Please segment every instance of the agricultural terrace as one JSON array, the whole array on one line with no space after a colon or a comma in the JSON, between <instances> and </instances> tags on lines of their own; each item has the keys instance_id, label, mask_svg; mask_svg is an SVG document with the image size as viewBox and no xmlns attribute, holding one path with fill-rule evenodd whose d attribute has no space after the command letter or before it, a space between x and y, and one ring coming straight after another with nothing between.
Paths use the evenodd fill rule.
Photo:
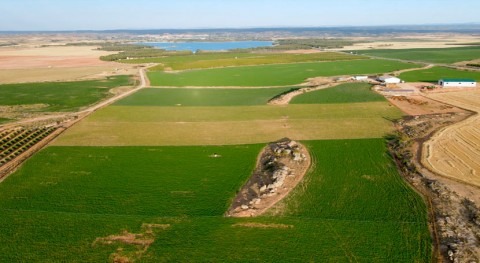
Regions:
<instances>
[{"instance_id":1,"label":"agricultural terrace","mask_svg":"<svg viewBox=\"0 0 480 263\"><path fill-rule=\"evenodd\" d=\"M469 71L459 70L443 67L433 67L429 69L411 71L400 74L400 79L410 82L428 82L437 83L439 79L446 78L470 78L480 80L480 72Z\"/></svg>"},{"instance_id":2,"label":"agricultural terrace","mask_svg":"<svg viewBox=\"0 0 480 263\"><path fill-rule=\"evenodd\" d=\"M14 84L8 84L0 85L0 106L7 106L34 105L36 110L41 111L72 111L77 110L82 107L90 105L110 95L110 89L125 86L132 86L133 82L130 76L115 76L100 80L81 81L71 82L54 82L36 83Z\"/></svg>"},{"instance_id":3,"label":"agricultural terrace","mask_svg":"<svg viewBox=\"0 0 480 263\"><path fill-rule=\"evenodd\" d=\"M266 105L267 95L275 96L271 91L282 92L290 88L273 89L263 88L231 89L233 95L238 94L243 95L230 97L223 95L230 89L187 89L154 88L143 90L133 96L120 101L113 106L100 110L72 128L56 141L55 145L70 146L80 146L169 145L224 145L261 143L278 140L279 138L288 137L299 140L337 139L358 138L372 138L381 137L392 130L391 120L401 117L401 112L384 100L355 103L338 103L300 104L280 106ZM328 94L332 100L338 96L334 91ZM364 92L375 94L364 87L357 87ZM220 106L227 102L238 106ZM342 93L342 87L334 89ZM350 84L354 90L357 84ZM195 96L201 96L201 101ZM258 95L258 99L252 98ZM252 105L254 101L258 105ZM143 102L147 106L141 106Z\"/></svg>"},{"instance_id":4,"label":"agricultural terrace","mask_svg":"<svg viewBox=\"0 0 480 263\"><path fill-rule=\"evenodd\" d=\"M288 86L300 84L308 78L322 76L331 76L361 74L374 74L418 67L418 65L405 63L396 61L369 59L367 60L360 60L328 62L306 63L240 67L194 70L181 72L171 73L152 71L147 73L152 86L242 86L247 87L270 86Z\"/></svg>"},{"instance_id":5,"label":"agricultural terrace","mask_svg":"<svg viewBox=\"0 0 480 263\"><path fill-rule=\"evenodd\" d=\"M226 67L239 66L268 65L266 64L281 64L305 62L331 61L344 60L366 59L365 57L343 53L333 52L322 52L310 54L271 53L243 53L221 52L213 53L199 53L182 56L176 56L153 58L147 58L123 60L120 62L137 64L144 63L157 63L161 64L150 69L153 71L172 70L183 70Z\"/></svg>"},{"instance_id":6,"label":"agricultural terrace","mask_svg":"<svg viewBox=\"0 0 480 263\"><path fill-rule=\"evenodd\" d=\"M480 58L480 46L468 46L466 47L442 48L430 48L408 49L387 49L365 50L357 51L355 52L361 55L367 55L372 56L406 60L417 61L432 63L441 63L450 64L465 61L475 60Z\"/></svg>"},{"instance_id":7,"label":"agricultural terrace","mask_svg":"<svg viewBox=\"0 0 480 263\"><path fill-rule=\"evenodd\" d=\"M147 262L204 260L209 261L302 261L324 258L335 261L384 262L390 260L397 262L428 262L430 258L430 242L425 213L426 209L421 200L401 179L387 155L383 139L315 141L307 142L314 158L315 169L306 176L305 183L281 206L276 207L277 216L237 219L223 217L231 199L249 175L262 145L179 147L49 147L32 158L16 173L0 184L0 208L2 212L0 234L0 241L5 244L0 250L0 261L106 261L114 253ZM126 236L128 232L138 234L137 238L151 238L154 242L139 246L121 242L98 242L113 235ZM150 224L159 228L152 228L154 233L147 233ZM211 153L217 153L220 158L211 158Z\"/></svg>"}]
</instances>

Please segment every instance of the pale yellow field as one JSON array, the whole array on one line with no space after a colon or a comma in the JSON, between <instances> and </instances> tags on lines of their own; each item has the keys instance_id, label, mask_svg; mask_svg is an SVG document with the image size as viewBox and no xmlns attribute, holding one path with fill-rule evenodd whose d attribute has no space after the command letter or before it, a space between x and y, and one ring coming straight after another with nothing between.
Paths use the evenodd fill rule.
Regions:
<instances>
[{"instance_id":1,"label":"pale yellow field","mask_svg":"<svg viewBox=\"0 0 480 263\"><path fill-rule=\"evenodd\" d=\"M432 170L444 176L465 182L475 185L480 186L480 117L478 114L480 111L480 90L474 91L465 91L444 93L430 94L430 97L453 105L477 112L477 115L474 116L464 121L448 127L438 133L429 140L424 146L424 152L422 162Z\"/></svg>"},{"instance_id":2,"label":"pale yellow field","mask_svg":"<svg viewBox=\"0 0 480 263\"><path fill-rule=\"evenodd\" d=\"M92 78L99 78L107 75L130 74L134 74L133 66L119 63L102 61L98 58L104 55L111 54L111 52L100 51L96 50L97 46L66 46L55 46L53 47L10 47L0 48L0 83L17 83L30 82L53 81L61 81L76 80Z\"/></svg>"},{"instance_id":3,"label":"pale yellow field","mask_svg":"<svg viewBox=\"0 0 480 263\"><path fill-rule=\"evenodd\" d=\"M79 123L70 129L57 140L53 145L62 146L113 146L136 145L224 145L262 143L273 141L286 137L297 140L343 139L364 138L379 138L392 131L393 126L388 119L399 117L400 113L396 108L387 106L386 102L320 105L290 105L288 107L270 106L240 107L188 107L184 108L170 107L110 106L98 112Z\"/></svg>"},{"instance_id":4,"label":"pale yellow field","mask_svg":"<svg viewBox=\"0 0 480 263\"><path fill-rule=\"evenodd\" d=\"M350 46L346 46L338 50L356 50L379 49L400 49L423 48L437 48L460 47L460 45L451 45L456 44L477 43L480 39L478 36L459 35L445 34L421 35L405 35L396 37L400 40L395 40L395 38L384 40L377 38L370 38L366 37L352 38L355 40L372 41L368 43L360 43ZM401 39L409 39L412 41L405 41Z\"/></svg>"}]
</instances>

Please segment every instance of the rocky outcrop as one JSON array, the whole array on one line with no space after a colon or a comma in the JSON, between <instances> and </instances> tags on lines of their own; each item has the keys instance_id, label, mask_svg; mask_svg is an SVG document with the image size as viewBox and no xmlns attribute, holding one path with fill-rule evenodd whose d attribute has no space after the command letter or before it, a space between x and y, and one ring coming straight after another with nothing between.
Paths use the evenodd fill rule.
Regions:
<instances>
[{"instance_id":1,"label":"rocky outcrop","mask_svg":"<svg viewBox=\"0 0 480 263\"><path fill-rule=\"evenodd\" d=\"M308 152L304 146L297 142L285 138L279 141L270 144L264 148L258 159L256 168L249 180L242 188L235 198L226 215L239 217L256 216L261 214L287 195L290 191L303 177L310 165L310 158Z\"/></svg>"}]
</instances>

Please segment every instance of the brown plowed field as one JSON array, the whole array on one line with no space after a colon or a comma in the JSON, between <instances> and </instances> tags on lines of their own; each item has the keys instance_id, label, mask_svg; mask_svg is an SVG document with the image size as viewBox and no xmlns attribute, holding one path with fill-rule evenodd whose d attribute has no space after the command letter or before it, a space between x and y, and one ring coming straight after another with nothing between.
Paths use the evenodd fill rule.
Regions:
<instances>
[{"instance_id":1,"label":"brown plowed field","mask_svg":"<svg viewBox=\"0 0 480 263\"><path fill-rule=\"evenodd\" d=\"M480 112L480 90L469 91L464 91L443 93L429 94L430 98L434 99L460 107L476 112L476 115L466 120L448 127L435 134L429 141L424 144L422 160L423 164L430 169L444 176L465 182L473 185L480 186L480 115L477 114Z\"/></svg>"},{"instance_id":2,"label":"brown plowed field","mask_svg":"<svg viewBox=\"0 0 480 263\"><path fill-rule=\"evenodd\" d=\"M14 47L0 48L0 84L11 83L36 82L49 81L65 81L98 78L111 75L127 75L136 73L132 65L101 61L98 57L110 54L113 52L99 51L96 46L52 46L50 47Z\"/></svg>"}]
</instances>

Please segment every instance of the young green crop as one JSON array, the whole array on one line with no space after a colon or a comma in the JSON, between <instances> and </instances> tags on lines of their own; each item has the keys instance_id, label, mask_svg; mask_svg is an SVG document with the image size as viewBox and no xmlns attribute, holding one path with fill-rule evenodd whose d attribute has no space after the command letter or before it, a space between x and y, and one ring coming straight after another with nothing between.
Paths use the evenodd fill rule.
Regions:
<instances>
[{"instance_id":1,"label":"young green crop","mask_svg":"<svg viewBox=\"0 0 480 263\"><path fill-rule=\"evenodd\" d=\"M280 64L306 62L348 60L365 59L366 57L342 53L332 52L325 52L309 54L270 53L240 53L223 52L219 53L202 53L178 57L148 58L132 60L125 60L121 62L130 63L160 63L161 65L151 68L152 71L161 71L166 69L173 70L188 70L193 69L216 68L238 66L252 66L257 65Z\"/></svg>"},{"instance_id":2,"label":"young green crop","mask_svg":"<svg viewBox=\"0 0 480 263\"><path fill-rule=\"evenodd\" d=\"M273 97L277 95L293 89L291 86L286 88L239 89L190 89L180 88L176 89L164 88L158 88L144 89L114 104L116 105L131 106L237 106L264 105Z\"/></svg>"},{"instance_id":3,"label":"young green crop","mask_svg":"<svg viewBox=\"0 0 480 263\"><path fill-rule=\"evenodd\" d=\"M120 247L134 251L136 247L118 242L108 245L94 243L97 238L129 232L140 233L142 224L169 224L169 227L156 233L154 242L142 256L142 262L181 261L262 261L303 262L313 259L326 259L337 261L386 262L426 262L430 260L431 242L426 221L426 209L420 197L405 184L396 172L392 162L386 154L383 138L366 140L311 141L305 143L311 151L314 165L300 186L281 204L274 209L276 216L268 215L258 218L233 219L223 217L231 199L250 174L262 145L247 145L206 147L49 147L32 158L19 170L0 185L0 241L5 244L0 249L0 261L105 261ZM244 226L245 223L283 226L269 228ZM214 153L221 156L216 158L210 157Z\"/></svg>"},{"instance_id":4,"label":"young green crop","mask_svg":"<svg viewBox=\"0 0 480 263\"><path fill-rule=\"evenodd\" d=\"M347 103L372 102L385 101L385 98L377 93L371 90L372 85L365 83L346 83L334 87L307 93L294 97L290 103L293 104L324 104Z\"/></svg>"},{"instance_id":5,"label":"young green crop","mask_svg":"<svg viewBox=\"0 0 480 263\"><path fill-rule=\"evenodd\" d=\"M429 62L434 63L445 63L449 64L464 61L468 61L480 58L480 46L470 46L468 47L440 48L431 48L409 49L366 50L359 51L355 52L362 55L369 55L379 57L391 58L415 61Z\"/></svg>"},{"instance_id":6,"label":"young green crop","mask_svg":"<svg viewBox=\"0 0 480 263\"><path fill-rule=\"evenodd\" d=\"M320 76L333 76L344 75L384 73L402 69L413 68L417 65L404 63L396 61L378 60L366 60L341 61L333 62L307 63L239 67L201 70L195 70L175 73L153 72L148 73L152 86L244 86L248 87L269 86L290 86L299 84L303 82L308 78Z\"/></svg>"},{"instance_id":7,"label":"young green crop","mask_svg":"<svg viewBox=\"0 0 480 263\"><path fill-rule=\"evenodd\" d=\"M433 67L429 69L418 70L402 73L399 77L403 80L411 82L428 82L437 83L439 79L446 78L469 78L477 80L480 80L480 72L459 70L443 67Z\"/></svg>"},{"instance_id":8,"label":"young green crop","mask_svg":"<svg viewBox=\"0 0 480 263\"><path fill-rule=\"evenodd\" d=\"M90 105L110 95L109 90L116 87L133 85L130 76L114 76L104 80L79 81L71 82L54 82L36 83L14 84L8 84L0 85L0 105L6 105L10 106L21 105L30 105L37 104L43 105L46 107L40 107L36 110L43 111L69 111L76 110L81 107Z\"/></svg>"}]
</instances>

